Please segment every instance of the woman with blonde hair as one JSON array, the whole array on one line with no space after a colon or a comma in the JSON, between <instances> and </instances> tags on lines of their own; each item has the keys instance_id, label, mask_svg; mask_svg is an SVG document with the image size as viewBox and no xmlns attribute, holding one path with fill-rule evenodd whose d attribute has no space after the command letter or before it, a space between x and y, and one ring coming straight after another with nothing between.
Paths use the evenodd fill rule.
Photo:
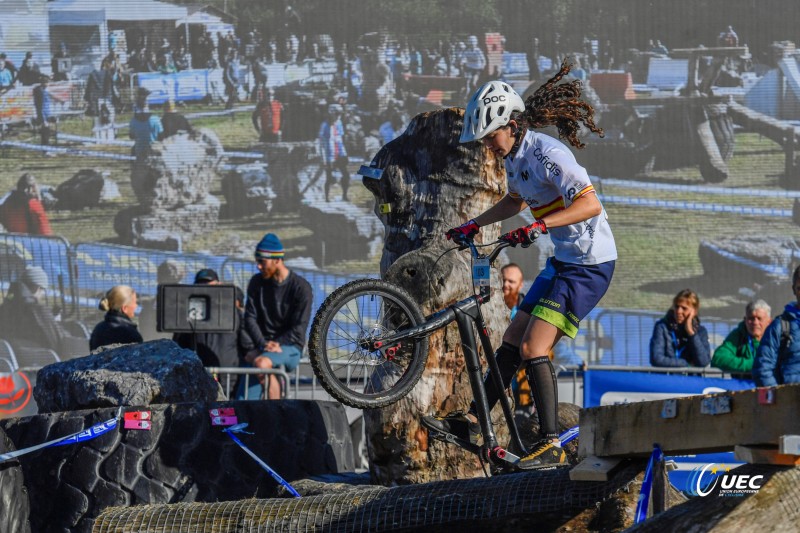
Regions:
<instances>
[{"instance_id":1,"label":"woman with blonde hair","mask_svg":"<svg viewBox=\"0 0 800 533\"><path fill-rule=\"evenodd\" d=\"M706 367L710 361L710 347L706 328L700 324L699 315L699 299L696 293L689 289L683 289L673 299L673 304L665 316L655 323L653 334L650 341L650 360L652 365L658 367Z\"/></svg>"},{"instance_id":2,"label":"woman with blonde hair","mask_svg":"<svg viewBox=\"0 0 800 533\"><path fill-rule=\"evenodd\" d=\"M99 347L114 344L142 343L143 339L133 319L138 306L136 293L133 288L125 285L118 285L111 288L99 302L99 309L106 311L105 319L96 325L90 337L90 349L94 350Z\"/></svg>"}]
</instances>

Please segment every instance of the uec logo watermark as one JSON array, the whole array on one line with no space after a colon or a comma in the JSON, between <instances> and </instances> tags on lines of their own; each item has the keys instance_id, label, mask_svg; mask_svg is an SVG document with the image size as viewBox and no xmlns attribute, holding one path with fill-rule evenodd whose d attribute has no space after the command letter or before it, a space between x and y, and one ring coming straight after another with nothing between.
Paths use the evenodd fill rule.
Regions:
<instances>
[{"instance_id":1,"label":"uec logo watermark","mask_svg":"<svg viewBox=\"0 0 800 533\"><path fill-rule=\"evenodd\" d=\"M687 492L693 496L705 497L713 493L714 489L719 485L719 496L731 496L738 497L757 493L764 482L764 475L741 474L733 473L723 465L719 467L712 463L701 467L695 468L689 476Z\"/></svg>"}]
</instances>

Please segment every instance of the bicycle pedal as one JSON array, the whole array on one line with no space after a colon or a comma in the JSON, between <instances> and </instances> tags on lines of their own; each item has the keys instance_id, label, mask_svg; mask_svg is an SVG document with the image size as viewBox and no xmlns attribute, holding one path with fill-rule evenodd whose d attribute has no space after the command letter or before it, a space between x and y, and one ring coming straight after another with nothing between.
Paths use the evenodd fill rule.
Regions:
<instances>
[{"instance_id":1,"label":"bicycle pedal","mask_svg":"<svg viewBox=\"0 0 800 533\"><path fill-rule=\"evenodd\" d=\"M480 447L469 442L454 436L454 435L437 431L432 429L428 429L430 438L455 445L471 453L479 453Z\"/></svg>"}]
</instances>

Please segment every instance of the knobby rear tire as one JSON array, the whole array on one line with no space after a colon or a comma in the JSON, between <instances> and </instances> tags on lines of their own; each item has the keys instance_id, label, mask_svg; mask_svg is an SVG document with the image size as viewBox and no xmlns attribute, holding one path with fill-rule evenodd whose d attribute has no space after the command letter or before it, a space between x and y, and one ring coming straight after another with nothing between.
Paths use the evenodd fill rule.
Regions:
<instances>
[{"instance_id":1,"label":"knobby rear tire","mask_svg":"<svg viewBox=\"0 0 800 533\"><path fill-rule=\"evenodd\" d=\"M405 290L384 281L372 279L362 279L350 282L332 292L319 308L313 320L309 342L309 351L312 368L324 389L335 399L348 406L364 409L378 408L393 404L407 395L420 379L428 356L428 339L402 339L395 356L367 350L364 345L367 340L377 340L395 332L417 326L425 320L418 305Z\"/></svg>"}]
</instances>

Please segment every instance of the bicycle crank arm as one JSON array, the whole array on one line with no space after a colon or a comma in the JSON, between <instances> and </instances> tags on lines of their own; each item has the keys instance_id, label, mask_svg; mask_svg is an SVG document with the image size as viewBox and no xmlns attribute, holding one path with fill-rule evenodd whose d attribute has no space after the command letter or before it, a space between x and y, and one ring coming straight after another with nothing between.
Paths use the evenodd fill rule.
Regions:
<instances>
[{"instance_id":1,"label":"bicycle crank arm","mask_svg":"<svg viewBox=\"0 0 800 533\"><path fill-rule=\"evenodd\" d=\"M481 446L473 444L466 440L457 437L451 434L439 432L429 429L429 434L433 439L456 445L469 452L477 455L481 455Z\"/></svg>"}]
</instances>

